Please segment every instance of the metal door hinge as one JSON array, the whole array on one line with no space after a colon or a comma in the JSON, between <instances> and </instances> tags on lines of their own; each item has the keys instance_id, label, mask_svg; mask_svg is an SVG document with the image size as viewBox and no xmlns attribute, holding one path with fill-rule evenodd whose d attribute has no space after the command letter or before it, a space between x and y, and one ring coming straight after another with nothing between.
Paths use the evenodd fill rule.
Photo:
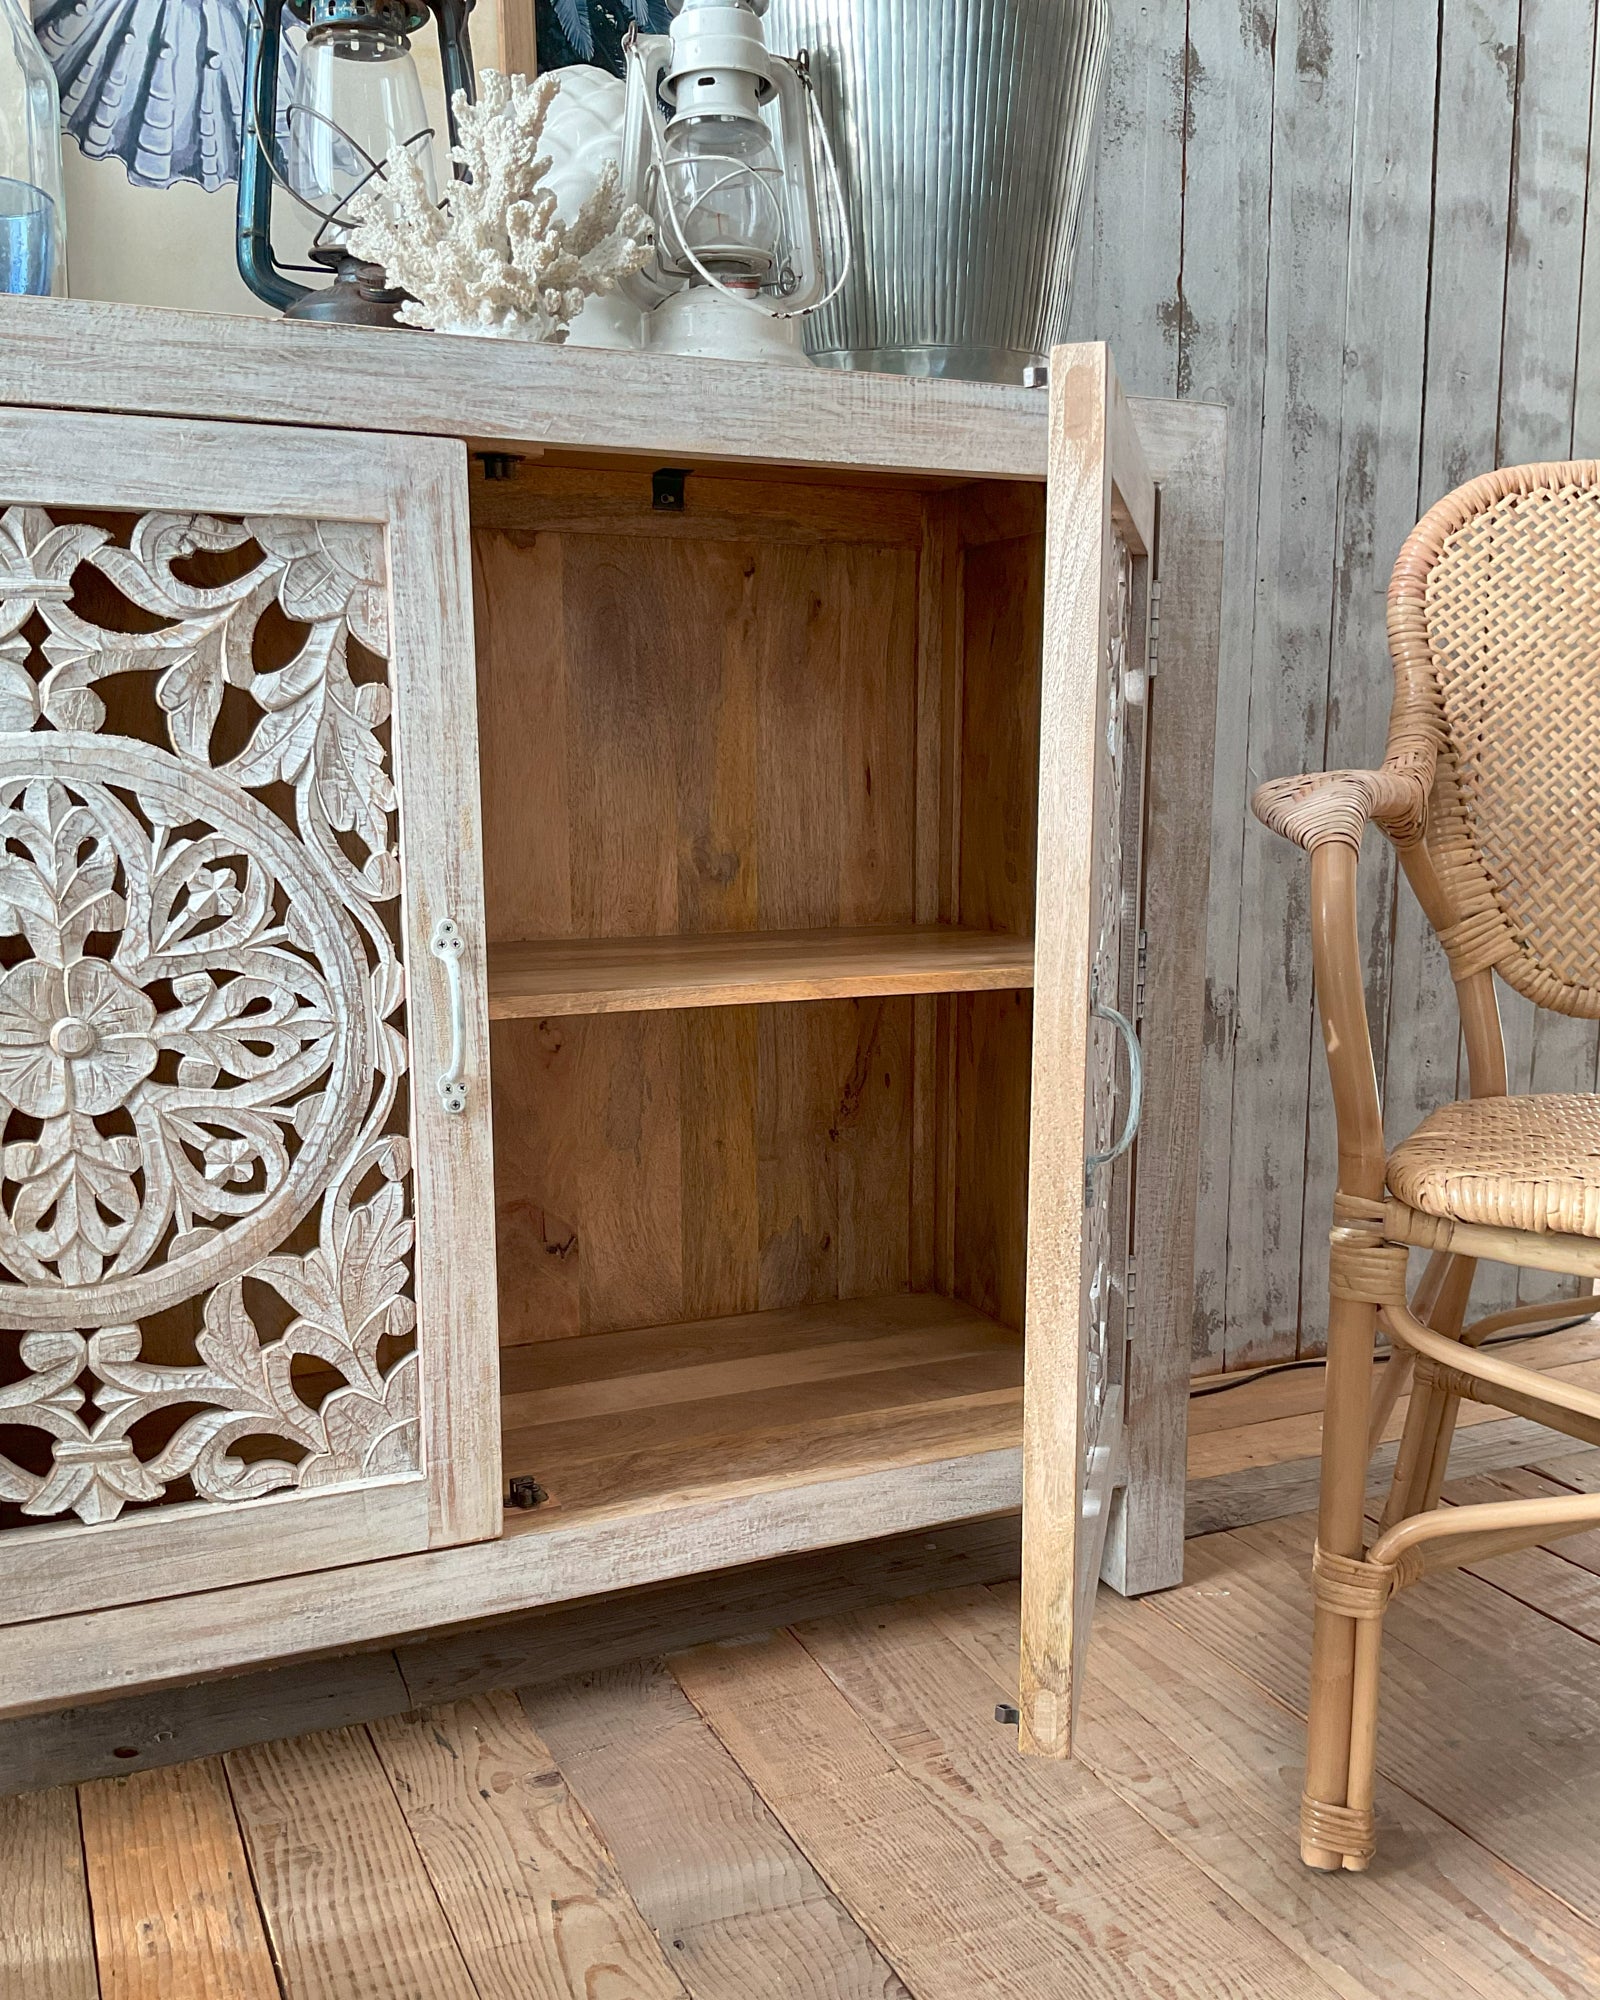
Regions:
<instances>
[{"instance_id":1,"label":"metal door hinge","mask_svg":"<svg viewBox=\"0 0 1600 2000\"><path fill-rule=\"evenodd\" d=\"M1136 943L1135 993L1134 1016L1136 1023L1144 1019L1146 1008L1146 988L1148 968L1148 931L1142 926L1138 931Z\"/></svg>"},{"instance_id":2,"label":"metal door hinge","mask_svg":"<svg viewBox=\"0 0 1600 2000\"><path fill-rule=\"evenodd\" d=\"M1158 670L1160 614L1162 586L1160 578L1152 578L1148 588L1148 633L1145 670L1147 680L1154 680Z\"/></svg>"},{"instance_id":3,"label":"metal door hinge","mask_svg":"<svg viewBox=\"0 0 1600 2000\"><path fill-rule=\"evenodd\" d=\"M682 513L686 511L685 481L689 475L687 468L661 467L652 472L652 508L656 511Z\"/></svg>"}]
</instances>

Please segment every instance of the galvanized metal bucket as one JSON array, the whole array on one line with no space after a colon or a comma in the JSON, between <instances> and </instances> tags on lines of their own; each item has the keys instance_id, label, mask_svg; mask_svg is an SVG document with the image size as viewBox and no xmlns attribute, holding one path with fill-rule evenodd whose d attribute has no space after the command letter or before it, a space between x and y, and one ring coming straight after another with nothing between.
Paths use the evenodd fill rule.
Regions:
<instances>
[{"instance_id":1,"label":"galvanized metal bucket","mask_svg":"<svg viewBox=\"0 0 1600 2000\"><path fill-rule=\"evenodd\" d=\"M806 348L820 364L903 373L1014 381L1064 335L1075 238L1104 76L1109 0L771 0L766 22L768 45L781 53L809 49L819 102L838 154L852 236L854 268L838 299L805 322Z\"/></svg>"}]
</instances>

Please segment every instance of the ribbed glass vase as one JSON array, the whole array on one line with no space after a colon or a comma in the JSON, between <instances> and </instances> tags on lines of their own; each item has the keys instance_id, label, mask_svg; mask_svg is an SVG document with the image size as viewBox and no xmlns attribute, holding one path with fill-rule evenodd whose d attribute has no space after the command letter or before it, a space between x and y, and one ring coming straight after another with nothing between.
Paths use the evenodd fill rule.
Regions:
<instances>
[{"instance_id":1,"label":"ribbed glass vase","mask_svg":"<svg viewBox=\"0 0 1600 2000\"><path fill-rule=\"evenodd\" d=\"M768 46L784 55L808 48L820 106L839 155L855 263L840 298L805 323L806 348L820 364L1012 382L1064 335L1075 238L1103 85L1110 0L772 0L765 23Z\"/></svg>"}]
</instances>

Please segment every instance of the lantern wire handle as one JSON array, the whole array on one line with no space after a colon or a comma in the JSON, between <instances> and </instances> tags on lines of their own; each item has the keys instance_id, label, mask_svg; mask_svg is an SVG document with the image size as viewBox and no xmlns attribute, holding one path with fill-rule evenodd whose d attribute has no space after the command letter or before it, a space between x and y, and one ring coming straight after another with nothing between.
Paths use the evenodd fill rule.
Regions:
<instances>
[{"instance_id":1,"label":"lantern wire handle","mask_svg":"<svg viewBox=\"0 0 1600 2000\"><path fill-rule=\"evenodd\" d=\"M623 47L628 60L640 64L653 164L667 210L681 246L693 270L708 285L741 306L766 317L779 319L800 318L829 304L843 288L852 266L851 244L842 185L826 123L817 111L808 64L790 63L806 92L809 112L806 126L819 134L843 250L842 268L832 287L817 304L792 311L770 308L723 282L702 264L692 245L688 242L668 178L660 126L650 104L654 93L639 50L637 28L631 24ZM755 177L776 206L776 198L759 175Z\"/></svg>"},{"instance_id":2,"label":"lantern wire handle","mask_svg":"<svg viewBox=\"0 0 1600 2000\"><path fill-rule=\"evenodd\" d=\"M852 266L852 247L845 196L827 124L816 104L815 89L808 62L802 50L800 60L793 65L806 92L810 114L807 123L817 131L828 176L834 215L842 248L842 265L837 278L824 297L805 311L819 311L838 296L849 276ZM784 315L798 318L804 314Z\"/></svg>"},{"instance_id":3,"label":"lantern wire handle","mask_svg":"<svg viewBox=\"0 0 1600 2000\"><path fill-rule=\"evenodd\" d=\"M320 243L326 230L333 227L349 227L349 218L344 213L348 203L376 179L386 179L387 158L378 161L334 119L312 107L300 107L296 116L326 126L364 162L368 170L328 213L295 189L274 157L276 147L261 149L271 180L305 211L318 219L320 225L312 242ZM401 150L408 152L418 144L434 138L436 129L430 125L419 129L402 142ZM299 269L314 270L316 266L294 266Z\"/></svg>"}]
</instances>

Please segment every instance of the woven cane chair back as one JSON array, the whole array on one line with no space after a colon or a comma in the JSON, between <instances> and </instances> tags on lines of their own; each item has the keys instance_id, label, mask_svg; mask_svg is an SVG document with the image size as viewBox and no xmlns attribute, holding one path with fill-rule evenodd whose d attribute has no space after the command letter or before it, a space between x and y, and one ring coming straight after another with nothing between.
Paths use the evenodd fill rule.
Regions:
<instances>
[{"instance_id":1,"label":"woven cane chair back","mask_svg":"<svg viewBox=\"0 0 1600 2000\"><path fill-rule=\"evenodd\" d=\"M1511 468L1483 476L1446 497L1421 521L1401 552L1389 593L1389 627L1397 684L1386 765L1414 769L1433 780L1425 839L1455 918L1441 933L1456 979L1490 966L1535 1003L1571 1016L1600 1016L1600 466L1590 461Z\"/></svg>"}]
</instances>

